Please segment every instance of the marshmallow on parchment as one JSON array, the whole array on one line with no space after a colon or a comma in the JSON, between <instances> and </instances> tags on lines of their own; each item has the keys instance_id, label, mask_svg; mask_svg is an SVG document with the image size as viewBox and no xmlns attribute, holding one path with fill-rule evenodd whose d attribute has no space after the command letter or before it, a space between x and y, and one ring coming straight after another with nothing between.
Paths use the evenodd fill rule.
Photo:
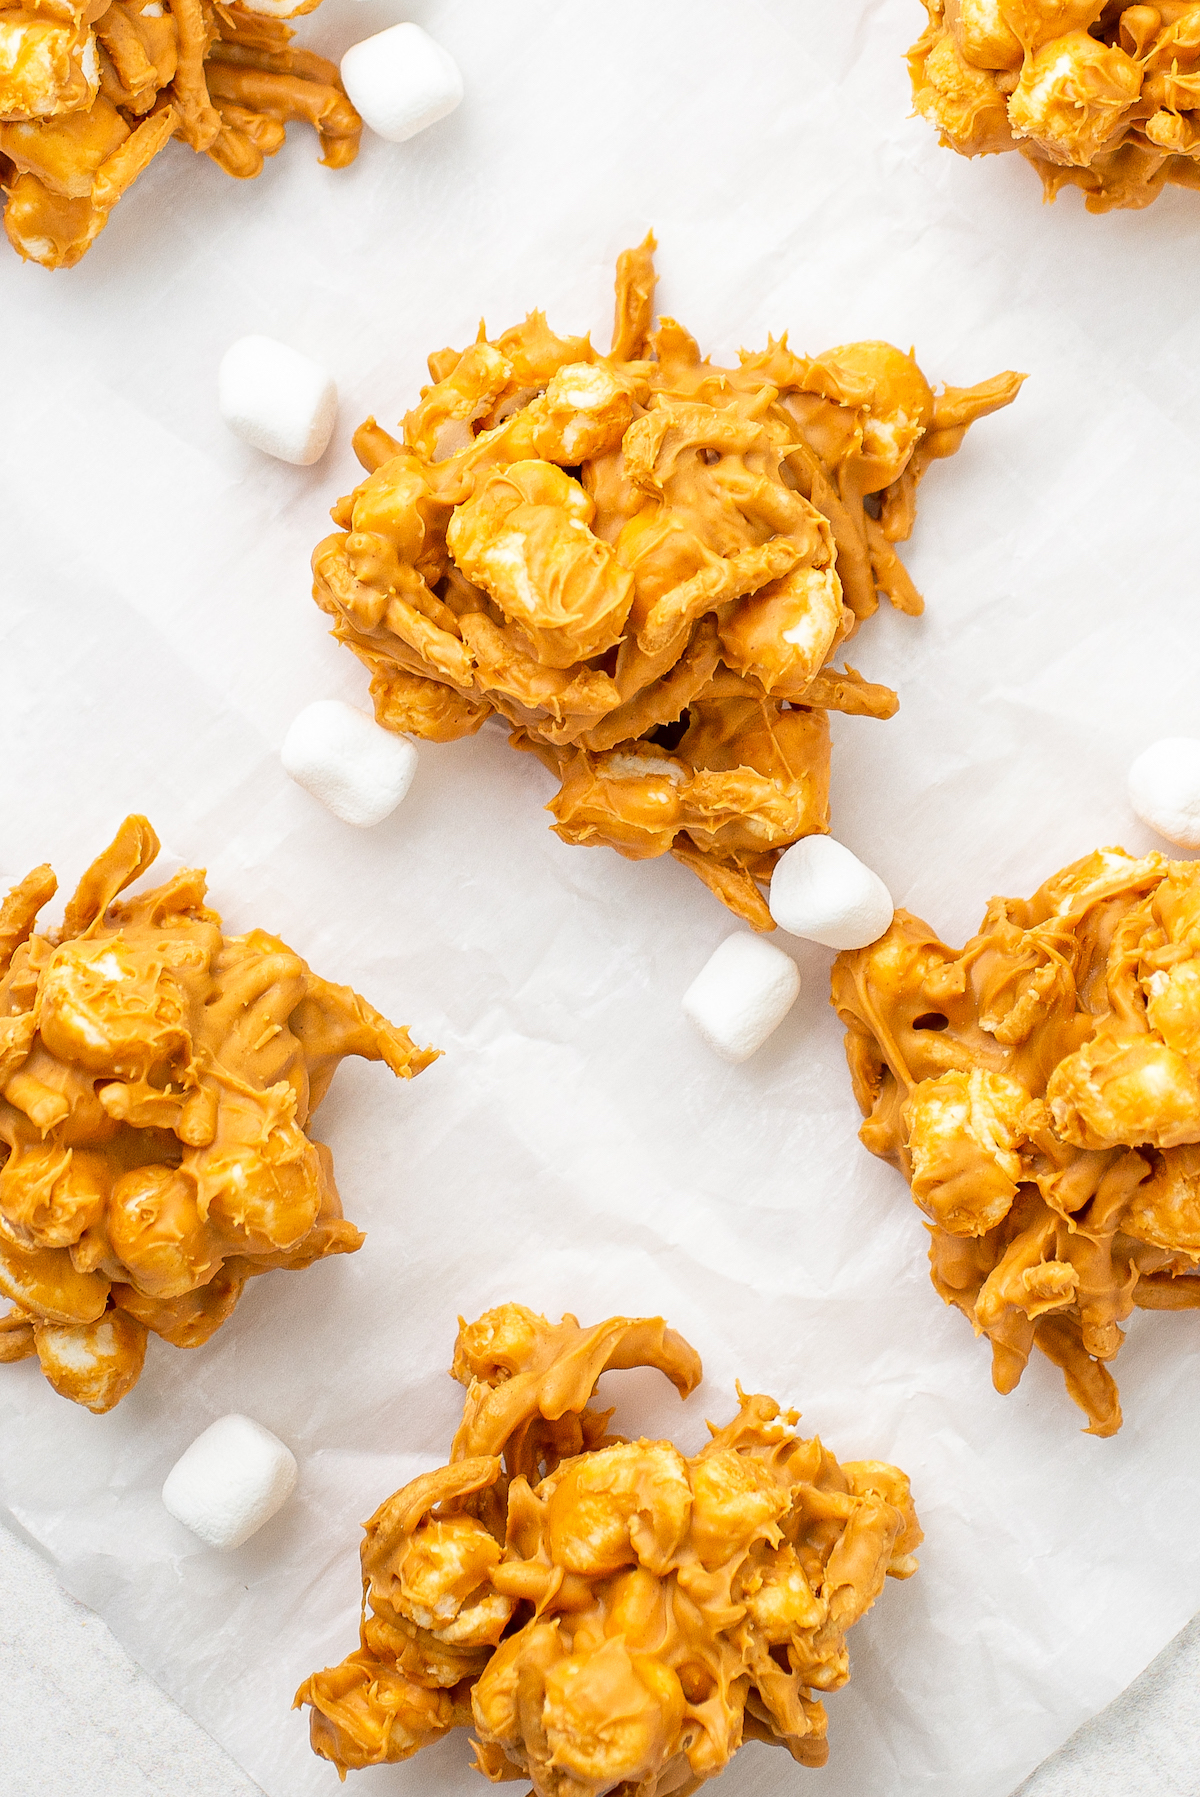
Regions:
<instances>
[{"instance_id":1,"label":"marshmallow on parchment","mask_svg":"<svg viewBox=\"0 0 1200 1797\"><path fill-rule=\"evenodd\" d=\"M403 142L447 115L463 100L462 76L452 57L415 23L399 23L352 46L341 59L340 71L347 94L367 125L380 136L392 142Z\"/></svg>"},{"instance_id":2,"label":"marshmallow on parchment","mask_svg":"<svg viewBox=\"0 0 1200 1797\"><path fill-rule=\"evenodd\" d=\"M1145 751L1132 764L1128 777L1128 791L1133 808L1139 818L1171 842L1190 849L1200 849L1200 739L1177 737L1160 740Z\"/></svg>"},{"instance_id":3,"label":"marshmallow on parchment","mask_svg":"<svg viewBox=\"0 0 1200 1797\"><path fill-rule=\"evenodd\" d=\"M361 827L374 826L392 813L407 793L417 766L417 750L410 740L387 731L370 718L340 700L315 701L299 713L288 730L280 751L284 771L342 821Z\"/></svg>"},{"instance_id":4,"label":"marshmallow on parchment","mask_svg":"<svg viewBox=\"0 0 1200 1797\"><path fill-rule=\"evenodd\" d=\"M877 940L890 926L895 910L884 882L845 847L826 835L811 835L788 847L774 868L770 886L769 907L776 924L785 931L840 951L863 947Z\"/></svg>"},{"instance_id":5,"label":"marshmallow on parchment","mask_svg":"<svg viewBox=\"0 0 1200 1797\"><path fill-rule=\"evenodd\" d=\"M288 346L265 336L251 335L234 342L221 361L218 380L219 410L224 421L235 434L263 452L295 465L311 465L325 453L333 430L337 411L337 389L327 369Z\"/></svg>"},{"instance_id":6,"label":"marshmallow on parchment","mask_svg":"<svg viewBox=\"0 0 1200 1797\"><path fill-rule=\"evenodd\" d=\"M749 1058L786 1017L800 991L800 973L790 956L761 937L742 932L730 936L718 947L683 996L683 1010L709 1046L724 1059L737 1063Z\"/></svg>"},{"instance_id":7,"label":"marshmallow on parchment","mask_svg":"<svg viewBox=\"0 0 1200 1797\"><path fill-rule=\"evenodd\" d=\"M167 1510L210 1547L229 1550L243 1544L279 1510L295 1487L298 1466L290 1450L272 1432L246 1416L231 1413L217 1420L192 1443L169 1473L162 1489L162 1500Z\"/></svg>"}]
</instances>

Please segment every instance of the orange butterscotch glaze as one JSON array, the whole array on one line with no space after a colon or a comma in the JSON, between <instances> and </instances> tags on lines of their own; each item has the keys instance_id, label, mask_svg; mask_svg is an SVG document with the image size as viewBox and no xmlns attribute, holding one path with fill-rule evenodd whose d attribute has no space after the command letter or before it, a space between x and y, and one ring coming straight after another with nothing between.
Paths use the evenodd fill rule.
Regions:
<instances>
[{"instance_id":1,"label":"orange butterscotch glaze","mask_svg":"<svg viewBox=\"0 0 1200 1797\"><path fill-rule=\"evenodd\" d=\"M281 20L256 14L235 0L24 0L18 8L0 8L0 179L8 192L4 226L17 253L53 269L78 263L104 227L115 203L174 135L237 178L253 177L284 142L286 121L303 118L316 127L326 165L344 167L356 156L362 123L344 92L336 64L289 46L293 33ZM294 9L307 12L315 0Z\"/></svg>"},{"instance_id":2,"label":"orange butterscotch glaze","mask_svg":"<svg viewBox=\"0 0 1200 1797\"><path fill-rule=\"evenodd\" d=\"M1034 1345L1062 1368L1071 1397L1088 1413L1090 1434L1112 1435L1122 1422L1116 1386L1107 1368L1123 1343L1122 1325L1133 1310L1200 1307L1200 1034L1200 863L1102 849L1054 875L1028 901L995 898L977 935L955 953L914 916L900 910L887 934L868 948L839 955L833 970L833 1002L848 1029L846 1047L868 1148L902 1169L929 1220L933 1283L992 1343L994 1384L1004 1394L1016 1387Z\"/></svg>"},{"instance_id":3,"label":"orange butterscotch glaze","mask_svg":"<svg viewBox=\"0 0 1200 1797\"><path fill-rule=\"evenodd\" d=\"M666 1441L630 1440L606 1432L610 1417L586 1406L603 1371L654 1365L687 1397L702 1377L699 1358L661 1319L614 1318L589 1330L568 1315L556 1327L522 1306L507 1304L460 1328L452 1371L469 1392L449 1465L420 1477L387 1500L367 1524L362 1550L364 1609L360 1649L303 1684L295 1702L311 1706L311 1743L340 1771L404 1759L456 1727L474 1727L477 1768L493 1781L527 1778L540 1797L597 1797L616 1788L647 1797L686 1794L722 1770L746 1737L782 1744L802 1766L826 1760L826 1713L818 1695L847 1683L846 1631L878 1597L885 1576L910 1577L921 1536L904 1474L878 1461L839 1464L818 1440L799 1439L773 1399L742 1394L738 1416L690 1459Z\"/></svg>"},{"instance_id":4,"label":"orange butterscotch glaze","mask_svg":"<svg viewBox=\"0 0 1200 1797\"><path fill-rule=\"evenodd\" d=\"M1146 207L1168 183L1200 189L1200 0L1162 0L1156 5L1115 6L1100 0L925 0L928 27L908 56L917 110L939 129L942 143L968 156L1017 149L1037 170L1050 200L1067 184L1082 188L1088 211Z\"/></svg>"},{"instance_id":5,"label":"orange butterscotch glaze","mask_svg":"<svg viewBox=\"0 0 1200 1797\"><path fill-rule=\"evenodd\" d=\"M912 532L916 485L932 461L956 452L970 423L1012 401L1021 382L1016 374L935 396L912 357L880 341L850 344L809 359L774 341L733 369L713 365L674 319L653 320L653 239L619 257L614 346L601 356L586 338L558 338L538 312L498 337L429 357L432 384L404 420L402 443L368 419L354 441L369 478L332 510L339 529L314 551L315 599L371 673L376 716L383 726L444 743L475 732L493 712L511 724L513 746L536 754L561 782L551 809L556 833L568 843L609 846L633 860L673 853L755 929L774 927L762 891L780 854L803 835L828 830L829 710L886 718L897 708L894 693L830 662L886 593L901 611L919 613L922 604L893 546Z\"/></svg>"},{"instance_id":6,"label":"orange butterscotch glaze","mask_svg":"<svg viewBox=\"0 0 1200 1797\"><path fill-rule=\"evenodd\" d=\"M38 867L0 905L0 1293L14 1306L0 1321L0 1362L36 1356L54 1389L100 1413L114 1407L140 1375L148 1330L179 1347L201 1346L231 1313L248 1277L276 1268L300 1269L325 1256L357 1250L364 1237L342 1214L328 1149L310 1138L307 1127L341 1060L349 1054L384 1062L401 1078L418 1073L434 1058L349 989L323 982L282 941L261 931L225 937L218 914L205 906L204 873L186 868L159 887L118 903L118 895L151 866L160 845L145 818L133 816L85 874L57 931L37 933L36 918L57 887L49 866Z\"/></svg>"}]
</instances>

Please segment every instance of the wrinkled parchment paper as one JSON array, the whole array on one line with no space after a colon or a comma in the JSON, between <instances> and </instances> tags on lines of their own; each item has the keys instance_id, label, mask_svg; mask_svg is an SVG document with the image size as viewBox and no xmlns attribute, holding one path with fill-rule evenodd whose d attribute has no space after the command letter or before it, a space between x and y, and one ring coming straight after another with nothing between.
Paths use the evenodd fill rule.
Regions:
<instances>
[{"instance_id":1,"label":"wrinkled parchment paper","mask_svg":"<svg viewBox=\"0 0 1200 1797\"><path fill-rule=\"evenodd\" d=\"M296 1683L355 1644L359 1524L402 1480L444 1459L462 1395L446 1375L457 1318L513 1297L552 1314L662 1313L702 1351L707 1380L685 1408L654 1374L606 1378L626 1428L672 1433L689 1451L732 1409L734 1379L795 1404L840 1456L893 1458L909 1471L928 1538L917 1578L889 1588L851 1638L852 1685L829 1700L831 1760L818 1774L752 1743L725 1776L726 1797L808 1788L824 1797L1003 1797L1045 1753L1125 1684L1200 1605L1200 1318L1136 1315L1117 1368L1128 1421L1115 1441L1088 1440L1053 1368L1035 1364L1012 1399L992 1393L987 1351L929 1287L921 1225L901 1178L862 1150L821 949L793 942L805 989L788 1022L750 1064L728 1069L688 1030L678 999L733 922L682 867L561 846L546 827L550 778L492 727L465 744L424 747L414 790L391 820L366 833L339 824L282 775L276 749L295 710L320 696L366 703L366 678L309 601L307 561L333 499L357 480L349 432L370 409L391 426L415 396L427 351L544 306L559 330L609 333L612 260L653 225L660 238L661 299L717 355L783 330L812 352L863 335L914 344L929 376L967 384L1011 365L1031 372L1022 398L928 476L909 564L929 603L919 622L884 611L852 646L854 664L901 691L893 722L835 718L834 828L910 906L960 943L993 892L1020 893L1098 843L1152 846L1123 796L1128 760L1158 735L1196 732L1199 655L1193 535L1200 462L1193 290L1200 198L1172 190L1148 214L1087 218L1073 194L1049 210L1017 157L963 163L912 119L901 53L921 21L914 0L444 0L327 0L301 39L331 54L404 15L422 22L462 63L468 95L458 113L404 147L369 137L352 171L324 171L302 126L260 180L242 186L176 147L146 174L79 269L54 276L0 255L4 490L0 874L14 878L48 855L68 887L129 808L147 811L176 861L203 863L230 927L266 926L446 1054L415 1084L347 1062L319 1116L349 1214L369 1232L358 1256L254 1281L232 1322L195 1354L152 1342L142 1383L114 1414L96 1419L55 1396L31 1363L0 1369L0 1497L11 1518L151 1672L274 1797L328 1797L338 1786L288 1706ZM236 1409L278 1431L301 1460L297 1496L249 1545L226 1557L204 1550L159 1505L164 1474L202 1427ZM227 435L215 413L215 365L231 340L253 330L280 337L329 365L343 397L335 444L310 471L270 462ZM355 1775L367 1795L480 1793L462 1734L405 1766Z\"/></svg>"}]
</instances>

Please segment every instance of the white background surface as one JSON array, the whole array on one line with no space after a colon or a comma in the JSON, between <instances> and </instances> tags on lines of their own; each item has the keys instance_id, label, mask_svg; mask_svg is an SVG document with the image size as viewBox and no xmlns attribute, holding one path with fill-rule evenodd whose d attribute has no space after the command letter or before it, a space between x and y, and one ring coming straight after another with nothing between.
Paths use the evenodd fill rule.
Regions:
<instances>
[{"instance_id":1,"label":"white background surface","mask_svg":"<svg viewBox=\"0 0 1200 1797\"><path fill-rule=\"evenodd\" d=\"M914 344L929 377L965 384L1014 365L1032 374L1021 399L928 476L909 566L930 603L925 619L872 619L851 648L855 666L901 691L895 721L835 720L834 830L951 941L962 941L993 891L1022 892L1101 841L1152 846L1123 799L1125 765L1153 737L1197 731L1193 525L1200 452L1192 314L1200 203L1172 191L1147 214L1089 219L1071 194L1048 210L1019 158L962 163L912 120L901 53L921 21L915 4L778 0L448 0L410 10L462 63L468 97L457 113L405 147L369 141L350 172L321 170L302 127L259 181L241 186L176 147L150 169L80 268L56 276L0 258L5 555L0 874L15 878L49 855L67 887L129 808L148 812L173 857L204 863L229 926L276 929L327 976L348 981L447 1055L409 1089L351 1062L319 1115L349 1214L369 1232L359 1256L255 1283L229 1326L196 1355L153 1343L141 1385L101 1420L58 1400L28 1362L0 1375L0 1502L147 1668L274 1797L324 1797L337 1786L287 1707L298 1680L355 1644L357 1525L405 1476L444 1457L461 1395L445 1376L457 1317L513 1297L550 1312L661 1311L701 1349L708 1378L685 1411L649 1377L612 1379L625 1425L672 1432L688 1450L732 1410L734 1379L795 1403L840 1456L894 1458L909 1471L928 1537L917 1579L889 1589L851 1639L853 1684L832 1699L827 1797L1000 1797L1158 1652L1200 1604L1196 1318L1136 1316L1117 1367L1128 1423L1114 1442L1086 1440L1053 1368L1036 1366L1010 1400L991 1393L987 1352L929 1288L921 1227L899 1177L861 1151L822 951L795 944L806 989L779 1035L743 1068L716 1063L685 1026L678 999L731 922L683 868L566 848L546 830L550 777L491 728L466 744L425 748L413 792L390 821L366 834L336 823L281 775L276 749L295 710L319 696L365 701L366 679L308 600L307 560L333 498L357 480L348 436L369 409L390 426L416 395L426 351L544 306L558 329L608 335L614 255L655 226L662 302L718 357L787 327L801 350L871 335ZM188 1440L229 1409L251 1413L290 1443L302 1464L297 1497L252 1543L225 1558L204 1552L159 1507L160 1481ZM271 464L225 434L215 412L215 368L228 342L253 330L278 336L331 366L344 400L333 448L311 471ZM478 1792L461 1735L407 1766L359 1775L369 1794ZM327 0L302 40L333 53L398 16L386 0ZM728 1797L791 1788L791 1763L752 1744L724 1777Z\"/></svg>"}]
</instances>

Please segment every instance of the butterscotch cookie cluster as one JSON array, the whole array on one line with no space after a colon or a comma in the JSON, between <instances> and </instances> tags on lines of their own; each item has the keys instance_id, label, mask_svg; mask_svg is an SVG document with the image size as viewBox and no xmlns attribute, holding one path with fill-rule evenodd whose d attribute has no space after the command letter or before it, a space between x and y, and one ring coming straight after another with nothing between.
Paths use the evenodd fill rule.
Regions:
<instances>
[{"instance_id":1,"label":"butterscotch cookie cluster","mask_svg":"<svg viewBox=\"0 0 1200 1797\"><path fill-rule=\"evenodd\" d=\"M418 1073L434 1058L350 990L321 980L279 939L261 931L225 937L218 914L205 906L205 876L194 868L121 903L117 896L150 866L160 846L146 819L134 816L83 877L58 930L40 934L35 920L57 887L50 867L36 868L0 906L0 1292L13 1306L0 1321L0 1362L36 1356L54 1389L99 1413L112 1408L140 1377L148 1331L179 1347L201 1346L231 1314L248 1278L277 1268L301 1269L328 1255L355 1251L365 1238L342 1214L329 1150L308 1135L310 1120L343 1057L383 1060L401 1078Z\"/></svg>"},{"instance_id":2,"label":"butterscotch cookie cluster","mask_svg":"<svg viewBox=\"0 0 1200 1797\"><path fill-rule=\"evenodd\" d=\"M910 913L898 912L888 933L869 948L840 955L833 971L833 1001L848 1030L846 1046L857 1097L867 1119L860 1133L865 1146L902 1169L929 1224L933 1285L992 1343L994 1384L1004 1394L1014 1389L1035 1346L1059 1366L1094 1435L1111 1436L1122 1423L1117 1388L1109 1370L1132 1310L1200 1308L1200 893L1200 863L1105 848L1054 875L1028 900L994 898L978 934L956 953Z\"/></svg>"},{"instance_id":3,"label":"butterscotch cookie cluster","mask_svg":"<svg viewBox=\"0 0 1200 1797\"><path fill-rule=\"evenodd\" d=\"M280 17L266 16L230 0L27 0L18 9L0 10L0 181L8 194L3 225L18 254L52 269L77 264L103 229L116 202L173 137L209 157L236 179L253 177L282 145L288 120L305 119L317 129L324 164L345 167L356 155L363 123L345 94L336 65L291 44L293 33ZM314 0L288 13L311 11Z\"/></svg>"},{"instance_id":4,"label":"butterscotch cookie cluster","mask_svg":"<svg viewBox=\"0 0 1200 1797\"><path fill-rule=\"evenodd\" d=\"M1100 0L924 0L928 27L908 56L917 110L939 129L942 143L968 156L1016 149L1037 169L1050 200L1069 184L1083 189L1088 211L1145 207L1169 184L1200 189L1200 0L1160 0L1160 4L1126 6Z\"/></svg>"},{"instance_id":5,"label":"butterscotch cookie cluster","mask_svg":"<svg viewBox=\"0 0 1200 1797\"><path fill-rule=\"evenodd\" d=\"M538 1797L599 1797L608 1790L688 1791L721 1771L745 1738L783 1745L802 1766L821 1766L827 1757L826 1713L818 1695L848 1682L845 1634L880 1594L885 1576L910 1577L921 1535L903 1472L880 1462L839 1463L819 1442L792 1433L797 1417L766 1397L741 1395L739 1414L690 1459L666 1441L628 1441L607 1431L611 1415L587 1407L606 1369L656 1366L687 1396L702 1378L696 1352L660 1319L615 1319L584 1329L570 1315L557 1325L509 1303L460 1328L452 1371L468 1393L448 1465L413 1481L386 1501L365 1526L361 1646L342 1663L308 1678L295 1701L311 1706L311 1743L341 1771L406 1758L458 1726L474 1728L477 1767L492 1781L529 1778Z\"/></svg>"},{"instance_id":6,"label":"butterscotch cookie cluster","mask_svg":"<svg viewBox=\"0 0 1200 1797\"><path fill-rule=\"evenodd\" d=\"M433 383L405 419L403 443L368 419L354 441L370 477L332 511L339 529L314 552L315 598L371 673L376 716L386 727L443 742L475 732L493 712L510 722L512 745L537 755L561 782L550 808L563 841L607 845L633 860L674 854L755 929L774 928L763 890L782 851L803 836L828 829L829 710L886 718L897 708L894 693L831 661L885 594L902 612L919 613L922 603L893 547L913 530L916 486L932 462L958 450L969 424L1013 400L1022 378L1012 374L935 397L913 358L882 342L855 343L809 359L774 341L733 369L715 366L672 318L653 326L653 240L619 258L614 345L600 356L587 338L557 338L539 312L497 338L429 357Z\"/></svg>"}]
</instances>

